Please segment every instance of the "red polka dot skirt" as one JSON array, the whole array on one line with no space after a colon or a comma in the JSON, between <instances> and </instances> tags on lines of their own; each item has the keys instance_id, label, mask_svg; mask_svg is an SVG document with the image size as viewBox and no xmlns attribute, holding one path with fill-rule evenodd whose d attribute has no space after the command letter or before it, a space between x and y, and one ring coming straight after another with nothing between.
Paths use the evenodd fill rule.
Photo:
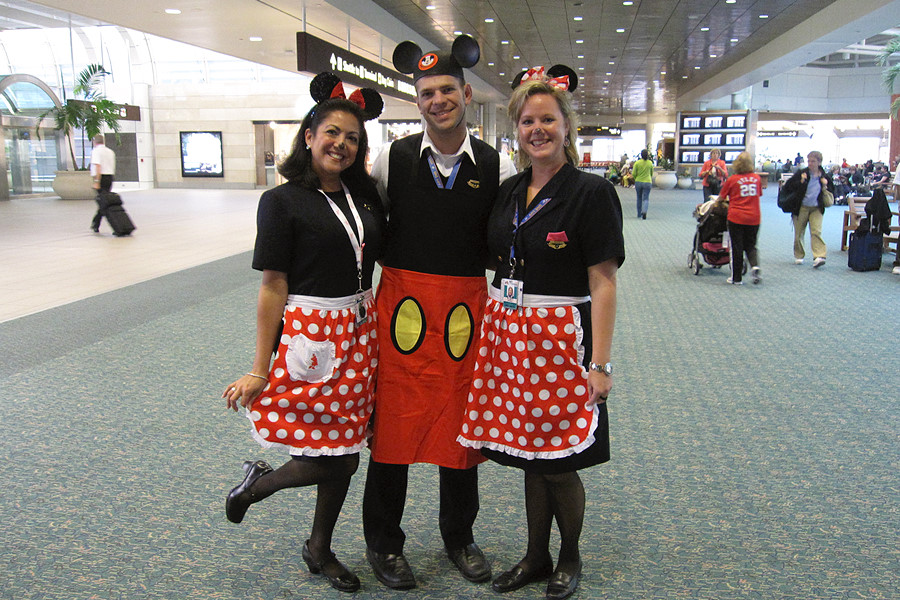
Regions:
<instances>
[{"instance_id":1,"label":"red polka dot skirt","mask_svg":"<svg viewBox=\"0 0 900 600\"><path fill-rule=\"evenodd\" d=\"M280 447L288 449L291 454L311 456L354 454L367 446L366 431L373 408L373 391L377 361L377 348L374 301L370 295L366 303L368 322L357 326L354 310L350 308L332 310L287 306L284 313L284 326L278 350L263 392L250 407L247 415L253 425L252 435L263 447Z\"/></svg>"},{"instance_id":2,"label":"red polka dot skirt","mask_svg":"<svg viewBox=\"0 0 900 600\"><path fill-rule=\"evenodd\" d=\"M583 366L584 352L580 313L575 306L541 308L527 307L521 310L505 309L500 301L490 298L483 317L474 378L467 403L466 415L458 441L469 448L488 448L528 460L562 458L582 451L593 443L598 420L596 407L588 407L588 375Z\"/></svg>"}]
</instances>

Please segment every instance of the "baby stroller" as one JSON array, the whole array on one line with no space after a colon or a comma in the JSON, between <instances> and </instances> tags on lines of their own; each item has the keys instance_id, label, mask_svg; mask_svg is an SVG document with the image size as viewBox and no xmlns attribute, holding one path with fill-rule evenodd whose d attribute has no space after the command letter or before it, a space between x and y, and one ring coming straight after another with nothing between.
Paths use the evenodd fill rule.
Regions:
<instances>
[{"instance_id":1,"label":"baby stroller","mask_svg":"<svg viewBox=\"0 0 900 600\"><path fill-rule=\"evenodd\" d=\"M700 257L709 265L717 269L730 263L730 249L723 245L723 236L727 230L727 221L728 203L719 201L718 196L710 196L709 200L695 208L693 215L698 222L697 228L694 236L692 250L688 257L688 268L693 270L695 275L699 275L703 266ZM744 269L745 273L747 267L745 262Z\"/></svg>"}]
</instances>

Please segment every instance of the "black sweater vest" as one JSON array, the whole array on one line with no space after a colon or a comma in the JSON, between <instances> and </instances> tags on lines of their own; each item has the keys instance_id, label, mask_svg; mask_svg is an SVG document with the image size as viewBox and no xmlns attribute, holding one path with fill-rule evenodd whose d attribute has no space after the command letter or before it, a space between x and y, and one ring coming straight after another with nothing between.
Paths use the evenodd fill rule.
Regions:
<instances>
[{"instance_id":1,"label":"black sweater vest","mask_svg":"<svg viewBox=\"0 0 900 600\"><path fill-rule=\"evenodd\" d=\"M462 161L452 189L440 189L436 184L425 154L419 155L423 134L419 133L394 142L390 149L387 191L390 210L386 238L384 266L430 274L456 276L484 276L487 260L487 221L499 189L499 153L490 146L474 137L469 137L477 164L473 164L467 153L462 155Z\"/></svg>"}]
</instances>

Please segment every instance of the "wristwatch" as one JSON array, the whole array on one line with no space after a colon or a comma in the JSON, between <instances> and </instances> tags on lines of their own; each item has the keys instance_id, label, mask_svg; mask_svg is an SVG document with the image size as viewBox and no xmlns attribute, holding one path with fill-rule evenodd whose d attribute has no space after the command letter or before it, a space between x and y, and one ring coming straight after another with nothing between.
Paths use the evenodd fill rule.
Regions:
<instances>
[{"instance_id":1,"label":"wristwatch","mask_svg":"<svg viewBox=\"0 0 900 600\"><path fill-rule=\"evenodd\" d=\"M601 365L601 364L591 362L589 366L590 370L605 374L606 376L611 376L613 371L611 363L609 362Z\"/></svg>"}]
</instances>

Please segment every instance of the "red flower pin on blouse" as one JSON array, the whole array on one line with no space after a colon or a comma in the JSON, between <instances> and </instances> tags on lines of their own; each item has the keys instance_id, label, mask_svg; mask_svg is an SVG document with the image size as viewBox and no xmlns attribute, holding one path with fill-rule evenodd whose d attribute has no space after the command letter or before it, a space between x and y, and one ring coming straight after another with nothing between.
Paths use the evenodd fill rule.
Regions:
<instances>
[{"instance_id":1,"label":"red flower pin on blouse","mask_svg":"<svg viewBox=\"0 0 900 600\"><path fill-rule=\"evenodd\" d=\"M567 242L569 241L565 231L559 232L552 232L548 233L546 240L549 247L556 250L561 249L565 247Z\"/></svg>"}]
</instances>

